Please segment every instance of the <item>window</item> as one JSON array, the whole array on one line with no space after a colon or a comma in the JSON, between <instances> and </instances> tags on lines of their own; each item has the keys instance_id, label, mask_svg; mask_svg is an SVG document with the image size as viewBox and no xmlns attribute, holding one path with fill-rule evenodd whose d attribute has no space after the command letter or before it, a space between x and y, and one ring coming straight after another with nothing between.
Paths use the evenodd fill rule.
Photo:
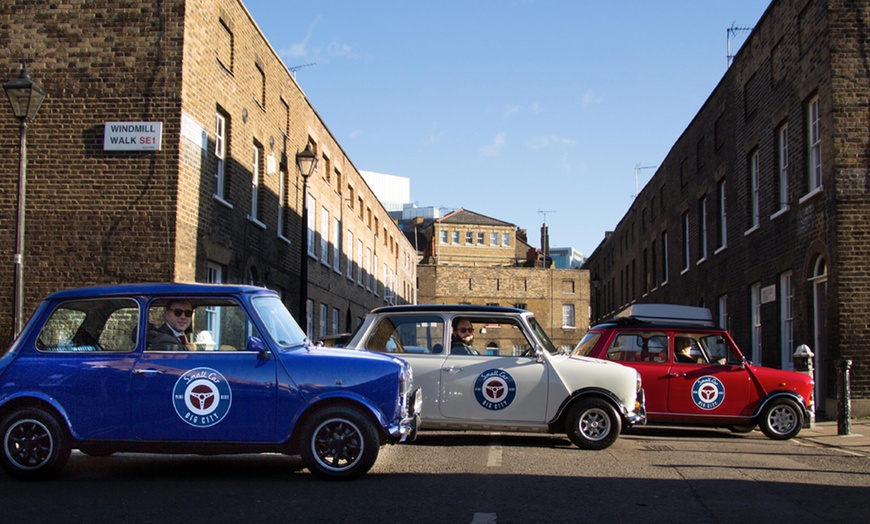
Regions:
<instances>
[{"instance_id":1,"label":"window","mask_svg":"<svg viewBox=\"0 0 870 524\"><path fill-rule=\"evenodd\" d=\"M333 269L336 273L340 273L340 257L341 235L341 223L338 218L333 218L332 239L332 265Z\"/></svg>"},{"instance_id":2,"label":"window","mask_svg":"<svg viewBox=\"0 0 870 524\"><path fill-rule=\"evenodd\" d=\"M306 336L310 339L312 334L312 330L314 319L313 320L314 310L314 301L311 299L307 299L306 304L305 320L305 324L304 328Z\"/></svg>"},{"instance_id":3,"label":"window","mask_svg":"<svg viewBox=\"0 0 870 524\"><path fill-rule=\"evenodd\" d=\"M321 209L321 221L320 244L320 261L325 265L329 265L329 255L330 251L329 246L329 225L330 223L328 210L323 206Z\"/></svg>"},{"instance_id":4,"label":"window","mask_svg":"<svg viewBox=\"0 0 870 524\"><path fill-rule=\"evenodd\" d=\"M656 241L652 240L650 248L650 261L651 259L650 278L651 288L655 290L658 286L659 280L657 251Z\"/></svg>"},{"instance_id":5,"label":"window","mask_svg":"<svg viewBox=\"0 0 870 524\"><path fill-rule=\"evenodd\" d=\"M756 364L761 365L761 308L761 284L757 282L750 287L750 299L751 309L750 313L751 337L751 348L752 356L751 360Z\"/></svg>"},{"instance_id":6,"label":"window","mask_svg":"<svg viewBox=\"0 0 870 524\"><path fill-rule=\"evenodd\" d=\"M328 332L328 307L324 304L320 304L320 312L319 333L320 337L326 336Z\"/></svg>"},{"instance_id":7,"label":"window","mask_svg":"<svg viewBox=\"0 0 870 524\"><path fill-rule=\"evenodd\" d=\"M356 269L356 280L359 285L363 285L363 277L364 247L362 239L357 239L357 261L355 269Z\"/></svg>"},{"instance_id":8,"label":"window","mask_svg":"<svg viewBox=\"0 0 870 524\"><path fill-rule=\"evenodd\" d=\"M575 308L573 304L562 304L562 329L572 329L576 328L575 319Z\"/></svg>"},{"instance_id":9,"label":"window","mask_svg":"<svg viewBox=\"0 0 870 524\"><path fill-rule=\"evenodd\" d=\"M807 109L808 138L809 152L809 179L808 187L810 193L822 188L822 169L821 146L820 121L819 108L819 99L817 95L809 103Z\"/></svg>"},{"instance_id":10,"label":"window","mask_svg":"<svg viewBox=\"0 0 870 524\"><path fill-rule=\"evenodd\" d=\"M668 337L666 333L655 331L625 331L616 335L606 351L606 356L608 360L620 362L654 362L663 363L669 361L668 344Z\"/></svg>"},{"instance_id":11,"label":"window","mask_svg":"<svg viewBox=\"0 0 870 524\"><path fill-rule=\"evenodd\" d=\"M726 188L725 179L718 181L717 188L719 224L717 232L718 234L718 246L717 250L727 247L727 226L726 203Z\"/></svg>"},{"instance_id":12,"label":"window","mask_svg":"<svg viewBox=\"0 0 870 524\"><path fill-rule=\"evenodd\" d=\"M331 334L335 334L339 333L340 329L340 312L338 308L333 308L332 313Z\"/></svg>"},{"instance_id":13,"label":"window","mask_svg":"<svg viewBox=\"0 0 870 524\"><path fill-rule=\"evenodd\" d=\"M372 290L371 280L372 276L372 252L370 248L365 248L365 266L364 264L365 271L365 288L370 291Z\"/></svg>"},{"instance_id":14,"label":"window","mask_svg":"<svg viewBox=\"0 0 870 524\"><path fill-rule=\"evenodd\" d=\"M788 209L789 203L788 191L789 181L788 166L789 162L788 147L789 149L788 138L788 125L784 124L778 131L778 169L777 173L779 210L784 210Z\"/></svg>"},{"instance_id":15,"label":"window","mask_svg":"<svg viewBox=\"0 0 870 524\"><path fill-rule=\"evenodd\" d=\"M232 73L233 68L233 51L234 37L232 28L233 26L232 22L223 16L219 18L221 28L224 29L220 33L215 44L218 62L226 69Z\"/></svg>"},{"instance_id":16,"label":"window","mask_svg":"<svg viewBox=\"0 0 870 524\"><path fill-rule=\"evenodd\" d=\"M502 246L506 246L506 247L510 245L510 233L502 233Z\"/></svg>"},{"instance_id":17,"label":"window","mask_svg":"<svg viewBox=\"0 0 870 524\"><path fill-rule=\"evenodd\" d=\"M254 98L256 103L260 106L261 109L265 109L266 103L266 77L264 67L261 63L257 62L255 66L259 80L259 93L256 93Z\"/></svg>"},{"instance_id":18,"label":"window","mask_svg":"<svg viewBox=\"0 0 870 524\"><path fill-rule=\"evenodd\" d=\"M215 136L215 151L216 162L215 181L214 196L220 200L225 201L228 196L227 193L226 158L227 144L227 122L228 116L219 111L216 113Z\"/></svg>"},{"instance_id":19,"label":"window","mask_svg":"<svg viewBox=\"0 0 870 524\"><path fill-rule=\"evenodd\" d=\"M465 244L468 245L472 245L474 242L474 237L473 232L469 231L466 231L465 236Z\"/></svg>"},{"instance_id":20,"label":"window","mask_svg":"<svg viewBox=\"0 0 870 524\"><path fill-rule=\"evenodd\" d=\"M699 201L698 207L699 217L699 242L698 263L706 259L707 251L707 197L703 196Z\"/></svg>"},{"instance_id":21,"label":"window","mask_svg":"<svg viewBox=\"0 0 870 524\"><path fill-rule=\"evenodd\" d=\"M685 271L689 269L690 261L689 221L689 217L688 212L682 213L681 222L682 252L682 270Z\"/></svg>"},{"instance_id":22,"label":"window","mask_svg":"<svg viewBox=\"0 0 870 524\"><path fill-rule=\"evenodd\" d=\"M347 261L346 275L349 280L353 280L353 266L354 240L352 231L348 230L346 236L347 240L346 245L346 263Z\"/></svg>"},{"instance_id":23,"label":"window","mask_svg":"<svg viewBox=\"0 0 870 524\"><path fill-rule=\"evenodd\" d=\"M727 301L727 294L718 297L717 303L718 305L718 317L719 327L726 330L730 329L730 324L728 316Z\"/></svg>"},{"instance_id":24,"label":"window","mask_svg":"<svg viewBox=\"0 0 870 524\"><path fill-rule=\"evenodd\" d=\"M442 230L438 233L440 233L440 243L443 244L447 244L448 242L448 231L446 230Z\"/></svg>"},{"instance_id":25,"label":"window","mask_svg":"<svg viewBox=\"0 0 870 524\"><path fill-rule=\"evenodd\" d=\"M668 282L669 278L668 251L668 239L667 230L662 233L661 241L662 245L661 249L662 261L662 283L664 284Z\"/></svg>"},{"instance_id":26,"label":"window","mask_svg":"<svg viewBox=\"0 0 870 524\"><path fill-rule=\"evenodd\" d=\"M277 222L277 234L279 238L289 242L287 235L287 220L288 198L289 192L287 191L288 173L284 171L279 171L279 200Z\"/></svg>"},{"instance_id":27,"label":"window","mask_svg":"<svg viewBox=\"0 0 870 524\"><path fill-rule=\"evenodd\" d=\"M375 296L379 296L380 279L377 278L378 260L377 254L374 254L373 257L372 266L371 264L373 282L372 285L372 291ZM384 274L386 274L386 263L384 266Z\"/></svg>"},{"instance_id":28,"label":"window","mask_svg":"<svg viewBox=\"0 0 870 524\"><path fill-rule=\"evenodd\" d=\"M139 310L138 305L134 300L127 298L95 299L69 302L58 306L45 323L36 341L36 346L39 351L62 352L128 352L135 350L138 339ZM159 325L163 323L161 307L161 319Z\"/></svg>"},{"instance_id":29,"label":"window","mask_svg":"<svg viewBox=\"0 0 870 524\"><path fill-rule=\"evenodd\" d=\"M490 245L493 246L498 246L498 233L496 232L491 232L490 235Z\"/></svg>"},{"instance_id":30,"label":"window","mask_svg":"<svg viewBox=\"0 0 870 524\"><path fill-rule=\"evenodd\" d=\"M485 233L481 231L477 233L477 244L480 245L484 245L485 241Z\"/></svg>"},{"instance_id":31,"label":"window","mask_svg":"<svg viewBox=\"0 0 870 524\"><path fill-rule=\"evenodd\" d=\"M453 244L457 244L458 246L460 239L460 233L457 229L457 231L452 231L452 238L451 243Z\"/></svg>"},{"instance_id":32,"label":"window","mask_svg":"<svg viewBox=\"0 0 870 524\"><path fill-rule=\"evenodd\" d=\"M252 163L251 186L251 211L248 219L261 227L265 227L261 219L262 211L260 205L260 191L262 183L261 163L262 155L261 147L255 143L252 149L253 156Z\"/></svg>"},{"instance_id":33,"label":"window","mask_svg":"<svg viewBox=\"0 0 870 524\"><path fill-rule=\"evenodd\" d=\"M315 258L316 256L315 252L316 236L316 199L309 193L306 200L307 202L307 218L306 216L307 224L307 252L310 257Z\"/></svg>"},{"instance_id":34,"label":"window","mask_svg":"<svg viewBox=\"0 0 870 524\"><path fill-rule=\"evenodd\" d=\"M792 283L792 272L788 271L781 274L779 279L780 285L780 335L781 343L782 369L794 369L793 353L795 348L793 346L793 328L794 324L793 311L794 301Z\"/></svg>"},{"instance_id":35,"label":"window","mask_svg":"<svg viewBox=\"0 0 870 524\"><path fill-rule=\"evenodd\" d=\"M760 210L759 193L760 189L759 176L759 152L756 148L752 153L749 160L749 203L750 225L750 230L758 228L760 223Z\"/></svg>"}]
</instances>

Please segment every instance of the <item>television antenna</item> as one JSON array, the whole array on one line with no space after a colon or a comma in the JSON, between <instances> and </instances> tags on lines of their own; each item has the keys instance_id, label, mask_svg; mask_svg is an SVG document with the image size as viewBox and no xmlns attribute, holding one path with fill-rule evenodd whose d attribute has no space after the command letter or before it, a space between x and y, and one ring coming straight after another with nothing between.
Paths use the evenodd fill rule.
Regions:
<instances>
[{"instance_id":1,"label":"television antenna","mask_svg":"<svg viewBox=\"0 0 870 524\"><path fill-rule=\"evenodd\" d=\"M736 21L734 21L730 27L726 31L726 68L730 67L733 60L733 56L731 52L731 40L734 35L739 31L747 32L753 30L753 27L736 27Z\"/></svg>"},{"instance_id":2,"label":"television antenna","mask_svg":"<svg viewBox=\"0 0 870 524\"><path fill-rule=\"evenodd\" d=\"M547 214L552 214L557 212L554 210L545 210L539 209L537 212L543 216L544 224L545 226L546 224L546 218Z\"/></svg>"},{"instance_id":3,"label":"television antenna","mask_svg":"<svg viewBox=\"0 0 870 524\"><path fill-rule=\"evenodd\" d=\"M656 169L658 166L643 166L639 163L637 163L634 168L635 176L635 193L630 198L636 198L639 192L639 175L640 171L650 169Z\"/></svg>"},{"instance_id":4,"label":"television antenna","mask_svg":"<svg viewBox=\"0 0 870 524\"><path fill-rule=\"evenodd\" d=\"M313 66L317 64L315 63L306 63L308 64L304 64L290 67L288 69L291 73L294 79L296 78L296 72L301 69L307 67Z\"/></svg>"}]
</instances>

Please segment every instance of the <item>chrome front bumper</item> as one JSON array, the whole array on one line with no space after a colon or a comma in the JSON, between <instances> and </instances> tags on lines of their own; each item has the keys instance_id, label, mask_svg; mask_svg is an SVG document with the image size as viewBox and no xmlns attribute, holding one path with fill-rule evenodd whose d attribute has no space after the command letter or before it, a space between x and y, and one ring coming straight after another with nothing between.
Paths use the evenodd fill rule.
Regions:
<instances>
[{"instance_id":1,"label":"chrome front bumper","mask_svg":"<svg viewBox=\"0 0 870 524\"><path fill-rule=\"evenodd\" d=\"M407 401L408 411L407 415L397 424L390 427L388 431L395 442L411 442L415 440L421 423L422 393L421 388L416 388L409 396Z\"/></svg>"}]
</instances>

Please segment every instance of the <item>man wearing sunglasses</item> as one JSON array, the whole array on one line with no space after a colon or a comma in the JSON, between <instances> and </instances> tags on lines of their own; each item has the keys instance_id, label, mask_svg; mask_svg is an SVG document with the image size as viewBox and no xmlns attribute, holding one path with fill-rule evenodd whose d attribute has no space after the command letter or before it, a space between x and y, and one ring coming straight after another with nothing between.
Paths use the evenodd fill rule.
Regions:
<instances>
[{"instance_id":1,"label":"man wearing sunglasses","mask_svg":"<svg viewBox=\"0 0 870 524\"><path fill-rule=\"evenodd\" d=\"M474 337L474 329L471 323L467 318L461 317L455 317L452 322L451 354L468 355L479 355L478 351L474 349L472 345Z\"/></svg>"},{"instance_id":2,"label":"man wearing sunglasses","mask_svg":"<svg viewBox=\"0 0 870 524\"><path fill-rule=\"evenodd\" d=\"M164 324L151 331L150 335L149 349L156 350L183 350L188 349L190 341L188 334L192 324L193 310L190 302L183 300L172 300L164 310Z\"/></svg>"}]
</instances>

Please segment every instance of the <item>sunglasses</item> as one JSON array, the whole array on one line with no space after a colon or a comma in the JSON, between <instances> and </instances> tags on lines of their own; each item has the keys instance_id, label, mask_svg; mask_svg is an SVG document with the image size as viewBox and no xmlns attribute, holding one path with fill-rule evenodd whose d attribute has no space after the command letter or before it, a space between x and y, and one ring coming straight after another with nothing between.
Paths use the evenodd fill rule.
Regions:
<instances>
[{"instance_id":1,"label":"sunglasses","mask_svg":"<svg viewBox=\"0 0 870 524\"><path fill-rule=\"evenodd\" d=\"M178 309L171 309L175 316L179 317L183 316L192 317L193 313L193 310L189 309L185 310L185 309L176 308Z\"/></svg>"},{"instance_id":2,"label":"sunglasses","mask_svg":"<svg viewBox=\"0 0 870 524\"><path fill-rule=\"evenodd\" d=\"M462 333L472 333L474 332L474 328L458 328L458 331Z\"/></svg>"}]
</instances>

